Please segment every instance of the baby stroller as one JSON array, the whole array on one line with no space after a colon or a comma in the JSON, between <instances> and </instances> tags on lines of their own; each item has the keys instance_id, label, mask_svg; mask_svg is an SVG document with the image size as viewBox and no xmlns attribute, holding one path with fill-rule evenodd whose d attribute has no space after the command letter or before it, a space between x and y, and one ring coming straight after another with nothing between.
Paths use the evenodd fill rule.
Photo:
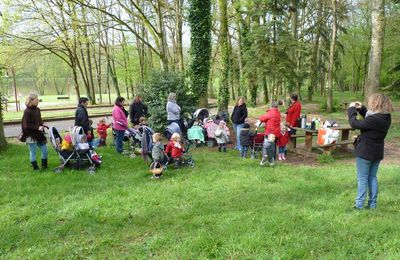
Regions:
<instances>
[{"instance_id":1,"label":"baby stroller","mask_svg":"<svg viewBox=\"0 0 400 260\"><path fill-rule=\"evenodd\" d=\"M216 144L215 133L218 128L218 125L214 119L210 118L206 118L205 121L206 119L204 126L205 129L207 134L207 145L208 147L212 147Z\"/></svg>"},{"instance_id":2,"label":"baby stroller","mask_svg":"<svg viewBox=\"0 0 400 260\"><path fill-rule=\"evenodd\" d=\"M196 143L196 145L199 145L205 143L205 137L207 137L207 133L205 129L204 128L204 120L209 117L209 112L208 110L204 108L199 108L201 109L197 109L193 114L193 117L191 121L189 121L189 127L187 135L188 135L188 140L191 142Z\"/></svg>"},{"instance_id":3,"label":"baby stroller","mask_svg":"<svg viewBox=\"0 0 400 260\"><path fill-rule=\"evenodd\" d=\"M54 169L55 173L60 173L66 166L71 168L82 169L84 166L89 165L88 170L90 174L95 173L96 169L96 162L99 166L100 162L98 156L93 150L89 148L89 144L84 142L85 136L82 127L75 126L70 130L72 145L72 149L65 151L61 150L61 146L62 138L58 131L55 127L50 127L49 136L51 143L53 147L56 151L59 157L61 162L60 166ZM97 160L93 160L92 157L96 159Z\"/></svg>"},{"instance_id":4,"label":"baby stroller","mask_svg":"<svg viewBox=\"0 0 400 260\"><path fill-rule=\"evenodd\" d=\"M195 165L195 162L192 157L192 155L190 151L191 145L192 144L188 142L184 142L182 145L184 146L185 151L183 154L179 163L179 166L183 166L192 167L192 169ZM170 164L173 165L174 165L174 161L171 155L172 154L167 154L167 156L169 160L167 164L165 165L164 169L166 169L166 166Z\"/></svg>"},{"instance_id":5,"label":"baby stroller","mask_svg":"<svg viewBox=\"0 0 400 260\"><path fill-rule=\"evenodd\" d=\"M181 129L178 123L174 122L173 122L166 127L164 131L164 135L168 140L169 141L171 137L174 133L177 133L183 138Z\"/></svg>"},{"instance_id":6,"label":"baby stroller","mask_svg":"<svg viewBox=\"0 0 400 260\"><path fill-rule=\"evenodd\" d=\"M141 153L144 160L147 161L147 160L149 156L151 161L152 157L151 159L151 153L153 146L153 140L152 136L154 133L154 131L149 127L145 125L143 125L139 128L138 132L139 131L141 137L140 144Z\"/></svg>"},{"instance_id":7,"label":"baby stroller","mask_svg":"<svg viewBox=\"0 0 400 260\"><path fill-rule=\"evenodd\" d=\"M262 156L262 152L264 139L264 133L257 133L253 138L253 143L251 149L252 149L251 154L251 159L254 159L258 157L258 155Z\"/></svg>"}]
</instances>

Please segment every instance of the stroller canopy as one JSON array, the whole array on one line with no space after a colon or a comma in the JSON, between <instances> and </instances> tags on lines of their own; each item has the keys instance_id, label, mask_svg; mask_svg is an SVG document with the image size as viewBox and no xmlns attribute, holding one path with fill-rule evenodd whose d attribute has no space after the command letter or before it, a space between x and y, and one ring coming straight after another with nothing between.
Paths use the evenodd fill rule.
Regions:
<instances>
[{"instance_id":1,"label":"stroller canopy","mask_svg":"<svg viewBox=\"0 0 400 260\"><path fill-rule=\"evenodd\" d=\"M202 119L200 120L204 121L204 119L209 117L209 111L205 108L199 108L201 109L197 109L194 113L193 116L195 117L193 118Z\"/></svg>"},{"instance_id":2,"label":"stroller canopy","mask_svg":"<svg viewBox=\"0 0 400 260\"><path fill-rule=\"evenodd\" d=\"M54 148L58 149L58 145L61 144L62 140L62 138L58 131L55 127L51 126L49 132L49 137L52 144ZM57 138L58 140L59 143L57 143Z\"/></svg>"}]
</instances>

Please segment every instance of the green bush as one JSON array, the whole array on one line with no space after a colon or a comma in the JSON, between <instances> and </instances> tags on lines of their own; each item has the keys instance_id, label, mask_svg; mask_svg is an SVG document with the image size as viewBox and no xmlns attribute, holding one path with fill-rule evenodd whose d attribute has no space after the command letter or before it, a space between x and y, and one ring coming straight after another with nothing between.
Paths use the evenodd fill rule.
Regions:
<instances>
[{"instance_id":1,"label":"green bush","mask_svg":"<svg viewBox=\"0 0 400 260\"><path fill-rule=\"evenodd\" d=\"M167 98L170 92L175 92L177 96L177 104L182 108L181 115L186 112L193 112L194 108L193 106L194 100L192 96L188 94L183 75L173 72L153 72L150 76L144 87L144 99L149 109L150 116L148 120L149 125L156 131L162 132L167 124L167 115L166 108Z\"/></svg>"}]
</instances>

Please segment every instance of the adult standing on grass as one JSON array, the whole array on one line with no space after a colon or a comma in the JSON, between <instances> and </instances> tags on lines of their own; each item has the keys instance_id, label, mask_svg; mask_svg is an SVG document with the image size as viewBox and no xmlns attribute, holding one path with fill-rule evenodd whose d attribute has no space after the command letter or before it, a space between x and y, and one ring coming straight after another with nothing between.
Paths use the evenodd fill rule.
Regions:
<instances>
[{"instance_id":1,"label":"adult standing on grass","mask_svg":"<svg viewBox=\"0 0 400 260\"><path fill-rule=\"evenodd\" d=\"M261 163L260 161L260 165L264 165L266 162L267 148L267 146L269 151L268 154L273 154L275 159L276 149L276 144L277 140L281 135L281 115L279 109L278 110L279 102L277 101L273 101L272 100L270 109L268 109L264 115L260 116L259 120L264 123L265 123L265 137L263 147L263 157ZM271 134L275 136L272 146L271 144L271 140L268 141L267 138ZM273 158L269 158L270 160Z\"/></svg>"},{"instance_id":2,"label":"adult standing on grass","mask_svg":"<svg viewBox=\"0 0 400 260\"><path fill-rule=\"evenodd\" d=\"M133 101L130 106L129 111L130 120L133 125L138 125L139 123L139 119L142 117L147 117L148 108L142 101L142 96L140 95L136 95Z\"/></svg>"},{"instance_id":3,"label":"adult standing on grass","mask_svg":"<svg viewBox=\"0 0 400 260\"><path fill-rule=\"evenodd\" d=\"M243 127L245 122L248 115L248 113L244 98L240 96L237 100L237 103L234 108L232 113L231 118L233 124L233 128L236 136L236 147L234 147L240 151L242 150L242 147L240 143L240 132Z\"/></svg>"},{"instance_id":4,"label":"adult standing on grass","mask_svg":"<svg viewBox=\"0 0 400 260\"><path fill-rule=\"evenodd\" d=\"M127 118L129 113L125 110L124 105L125 99L122 97L117 97L115 101L115 104L112 111L113 123L113 127L116 133L116 138L115 142L116 146L116 150L119 154L123 152L123 141L125 132L128 128L128 123Z\"/></svg>"},{"instance_id":5,"label":"adult standing on grass","mask_svg":"<svg viewBox=\"0 0 400 260\"><path fill-rule=\"evenodd\" d=\"M177 104L177 100L176 93L171 92L168 96L167 105L166 104L167 116L167 121L168 125L169 125L174 122L178 124L181 131L181 133L186 133L186 128L184 124L180 114L181 112L181 107Z\"/></svg>"},{"instance_id":6,"label":"adult standing on grass","mask_svg":"<svg viewBox=\"0 0 400 260\"><path fill-rule=\"evenodd\" d=\"M41 158L42 165L42 169L47 169L48 150L46 144L47 140L44 134L44 125L41 117L41 113L38 107L39 102L38 95L33 93L28 96L25 103L26 107L22 119L22 134L21 141L26 142L29 148L30 154L30 161L32 166L34 170L39 170L36 158L36 151L38 148L41 150L42 160Z\"/></svg>"},{"instance_id":7,"label":"adult standing on grass","mask_svg":"<svg viewBox=\"0 0 400 260\"><path fill-rule=\"evenodd\" d=\"M298 95L296 94L291 94L290 97L290 105L286 113L286 125L291 128L294 127L296 127L296 122L298 118L300 118L302 107L300 101L298 101ZM292 130L291 133L293 133Z\"/></svg>"},{"instance_id":8,"label":"adult standing on grass","mask_svg":"<svg viewBox=\"0 0 400 260\"><path fill-rule=\"evenodd\" d=\"M169 93L166 107L167 115L167 123L170 124L174 122L179 124L181 127L180 116L181 108L177 103L176 93L171 93L173 92Z\"/></svg>"},{"instance_id":9,"label":"adult standing on grass","mask_svg":"<svg viewBox=\"0 0 400 260\"><path fill-rule=\"evenodd\" d=\"M90 130L90 125L89 118L87 110L88 103L89 99L85 97L80 97L78 103L79 101L78 106L75 113L75 126L79 126L82 127L83 130L86 135L91 134L92 134Z\"/></svg>"},{"instance_id":10,"label":"adult standing on grass","mask_svg":"<svg viewBox=\"0 0 400 260\"><path fill-rule=\"evenodd\" d=\"M357 209L363 209L368 187L369 193L368 208L375 209L377 205L378 188L377 175L379 165L384 156L384 141L391 124L391 112L393 112L393 107L390 99L382 93L373 93L368 100L368 109L359 102L352 102L349 106L348 112L349 122L352 127L360 130L361 133L354 143L355 149L357 176L358 188L354 207ZM357 120L357 114L360 114L365 120Z\"/></svg>"}]
</instances>

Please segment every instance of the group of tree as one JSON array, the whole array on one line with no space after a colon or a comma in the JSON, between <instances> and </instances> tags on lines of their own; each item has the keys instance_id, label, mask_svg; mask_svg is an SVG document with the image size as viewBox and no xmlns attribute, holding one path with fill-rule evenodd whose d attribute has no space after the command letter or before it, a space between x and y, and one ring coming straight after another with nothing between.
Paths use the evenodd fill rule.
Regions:
<instances>
[{"instance_id":1,"label":"group of tree","mask_svg":"<svg viewBox=\"0 0 400 260\"><path fill-rule=\"evenodd\" d=\"M0 63L5 68L17 68L18 77L28 78L40 93L52 89L59 95L64 94L69 85L77 96L86 95L92 103L103 102L103 94L113 92L130 98L136 93L146 93L146 83L152 72L176 73L182 77L189 95L201 105L207 105L208 97L217 98L220 111L227 109L230 100L242 96L246 97L250 105L265 103L293 92L301 93L303 99L312 100L315 94L326 96L328 110L332 110L333 90L348 90L370 94L379 88L397 92L400 85L400 55L399 51L400 5L398 0L199 0L14 0L1 3L0 38L2 46L0 53Z\"/></svg>"}]
</instances>

